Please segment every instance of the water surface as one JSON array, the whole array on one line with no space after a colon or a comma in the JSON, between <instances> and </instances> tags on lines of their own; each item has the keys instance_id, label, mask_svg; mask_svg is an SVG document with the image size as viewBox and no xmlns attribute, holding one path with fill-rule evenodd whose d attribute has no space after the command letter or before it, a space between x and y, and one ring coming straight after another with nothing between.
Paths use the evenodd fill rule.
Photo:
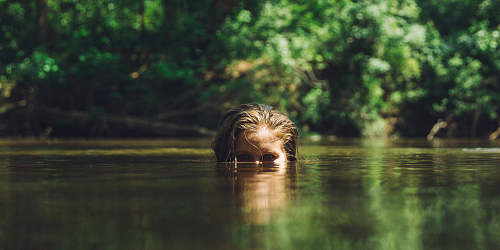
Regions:
<instances>
[{"instance_id":1,"label":"water surface","mask_svg":"<svg viewBox=\"0 0 500 250\"><path fill-rule=\"evenodd\" d=\"M430 142L422 140L344 140L317 142L303 141L299 148L303 161L280 168L265 166L218 164L213 162L209 140L199 139L176 140L0 140L0 249L385 249L500 249L500 172L499 167L500 143L480 140L438 140Z\"/></svg>"}]
</instances>

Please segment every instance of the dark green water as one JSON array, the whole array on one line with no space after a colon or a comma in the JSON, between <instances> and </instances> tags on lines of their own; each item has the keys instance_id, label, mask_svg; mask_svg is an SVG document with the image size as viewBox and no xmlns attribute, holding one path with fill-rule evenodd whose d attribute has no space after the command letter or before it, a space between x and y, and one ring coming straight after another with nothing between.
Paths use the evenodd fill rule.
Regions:
<instances>
[{"instance_id":1,"label":"dark green water","mask_svg":"<svg viewBox=\"0 0 500 250\"><path fill-rule=\"evenodd\" d=\"M258 168L240 165L237 169L212 163L208 140L98 141L7 141L0 141L0 249L364 249L426 249L500 249L500 142L462 140L432 141L348 140L344 141L305 143L299 148L304 161L284 168Z\"/></svg>"}]
</instances>

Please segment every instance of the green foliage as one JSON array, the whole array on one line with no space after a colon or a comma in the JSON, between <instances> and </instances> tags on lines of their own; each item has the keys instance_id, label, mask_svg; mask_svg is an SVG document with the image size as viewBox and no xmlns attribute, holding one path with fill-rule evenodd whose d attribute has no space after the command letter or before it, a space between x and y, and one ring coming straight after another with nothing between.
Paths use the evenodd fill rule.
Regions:
<instances>
[{"instance_id":1,"label":"green foliage","mask_svg":"<svg viewBox=\"0 0 500 250\"><path fill-rule=\"evenodd\" d=\"M269 74L279 77L285 72L280 82L294 84L284 92L301 92L293 99L288 98L285 107L289 114L297 113L301 125L323 133L352 134L347 129L353 125L362 136L386 136L396 132L393 125L401 126L403 130L412 124L403 124L414 119L426 119L430 128L436 119L451 115L457 119L475 114L488 114L489 119L496 119L498 106L498 58L497 47L499 43L498 17L491 11L499 5L490 1L392 1L355 1L267 1L258 14L241 10L235 19L227 19L223 32L229 35L228 47L237 52L231 55L249 60L267 60ZM278 84L259 78L266 82L261 84L268 89L279 89ZM451 11L454 22L446 21ZM420 106L421 110L410 112L407 108L413 109ZM477 10L473 16L468 15L471 9ZM460 23L461 28L457 29L455 23ZM257 80L250 76L252 84ZM283 92L282 96L294 96Z\"/></svg>"},{"instance_id":2,"label":"green foliage","mask_svg":"<svg viewBox=\"0 0 500 250\"><path fill-rule=\"evenodd\" d=\"M232 51L238 51L238 56L250 59L257 58L268 60L270 74L279 75L281 71L288 72L280 82L298 84L297 88L286 88L291 91L299 90L302 94L293 100L288 99L285 109L292 113L294 109L299 115L301 124L326 133L338 133L337 129L352 124L365 136L384 136L391 132L383 130L382 120L399 114L398 109L404 108L405 101L419 99L423 92L418 83L421 72L420 65L427 61L424 51L428 50L426 39L427 26L416 23L420 10L414 1L379 1L373 2L331 1L310 1L306 3L289 1L273 2L269 1L264 4L260 13L254 19L248 11L242 10L234 20L227 20L223 30L229 35L229 45ZM278 88L267 82L266 88Z\"/></svg>"},{"instance_id":3,"label":"green foliage","mask_svg":"<svg viewBox=\"0 0 500 250\"><path fill-rule=\"evenodd\" d=\"M440 46L429 55L433 58L426 67L423 82L428 95L420 101L424 103L433 103L428 113L442 117L450 115L459 119L464 117L470 117L480 114L484 114L482 121L488 125L488 120L494 124L498 116L499 101L498 88L498 72L500 60L498 51L499 35L498 25L500 20L494 12L500 7L499 3L492 1L454 1L450 0L438 2L421 1L422 11L421 19L430 20L434 23L436 30L433 35L437 37L437 31L441 36ZM468 118L468 126L473 123L472 119Z\"/></svg>"},{"instance_id":4,"label":"green foliage","mask_svg":"<svg viewBox=\"0 0 500 250\"><path fill-rule=\"evenodd\" d=\"M304 129L327 134L383 137L398 133L409 136L422 136L438 118L453 117L468 128L478 114L486 124L497 119L500 100L498 85L500 31L498 27L500 20L496 12L500 4L494 1L451 0L437 1L407 0L392 1L386 0L367 1L335 0L295 1L289 0L245 1L162 1L158 0L126 1L107 0L90 2L53 0L47 2L41 1L0 1L0 104L4 114L8 104L24 98L10 96L11 88L33 88L31 102L35 105L90 112L101 109L104 113L174 120L178 122L198 123L214 128L222 110L243 102L261 102L273 105L282 110ZM185 111L184 115L173 115L177 109ZM416 119L423 123L413 124Z\"/></svg>"}]
</instances>

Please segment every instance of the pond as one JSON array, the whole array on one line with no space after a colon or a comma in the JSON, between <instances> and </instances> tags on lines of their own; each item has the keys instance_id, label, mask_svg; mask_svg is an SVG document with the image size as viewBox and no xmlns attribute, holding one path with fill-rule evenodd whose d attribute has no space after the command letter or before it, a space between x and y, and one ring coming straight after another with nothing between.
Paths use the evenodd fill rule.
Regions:
<instances>
[{"instance_id":1,"label":"pond","mask_svg":"<svg viewBox=\"0 0 500 250\"><path fill-rule=\"evenodd\" d=\"M1 249L361 249L500 249L500 142L476 140L367 140L303 141L299 148L303 161L280 168L217 164L212 160L209 139L121 140L21 140L0 140L0 243Z\"/></svg>"}]
</instances>

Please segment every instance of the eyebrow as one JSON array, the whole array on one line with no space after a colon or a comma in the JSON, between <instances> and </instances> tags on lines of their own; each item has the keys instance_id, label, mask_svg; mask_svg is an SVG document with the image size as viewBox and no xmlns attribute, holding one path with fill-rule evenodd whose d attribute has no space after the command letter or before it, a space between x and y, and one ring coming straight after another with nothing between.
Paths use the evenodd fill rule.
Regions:
<instances>
[{"instance_id":1,"label":"eyebrow","mask_svg":"<svg viewBox=\"0 0 500 250\"><path fill-rule=\"evenodd\" d=\"M276 154L277 156L278 152L274 151L266 151L261 153L262 155L269 154ZM247 151L237 151L234 153L239 154L244 154L242 153L248 154L252 154L251 152Z\"/></svg>"},{"instance_id":2,"label":"eyebrow","mask_svg":"<svg viewBox=\"0 0 500 250\"><path fill-rule=\"evenodd\" d=\"M278 155L278 152L274 151L266 151L262 153L262 155L267 154L274 154Z\"/></svg>"},{"instance_id":3,"label":"eyebrow","mask_svg":"<svg viewBox=\"0 0 500 250\"><path fill-rule=\"evenodd\" d=\"M234 153L238 154L245 153L247 154L251 154L251 152L245 151L237 151Z\"/></svg>"}]
</instances>

